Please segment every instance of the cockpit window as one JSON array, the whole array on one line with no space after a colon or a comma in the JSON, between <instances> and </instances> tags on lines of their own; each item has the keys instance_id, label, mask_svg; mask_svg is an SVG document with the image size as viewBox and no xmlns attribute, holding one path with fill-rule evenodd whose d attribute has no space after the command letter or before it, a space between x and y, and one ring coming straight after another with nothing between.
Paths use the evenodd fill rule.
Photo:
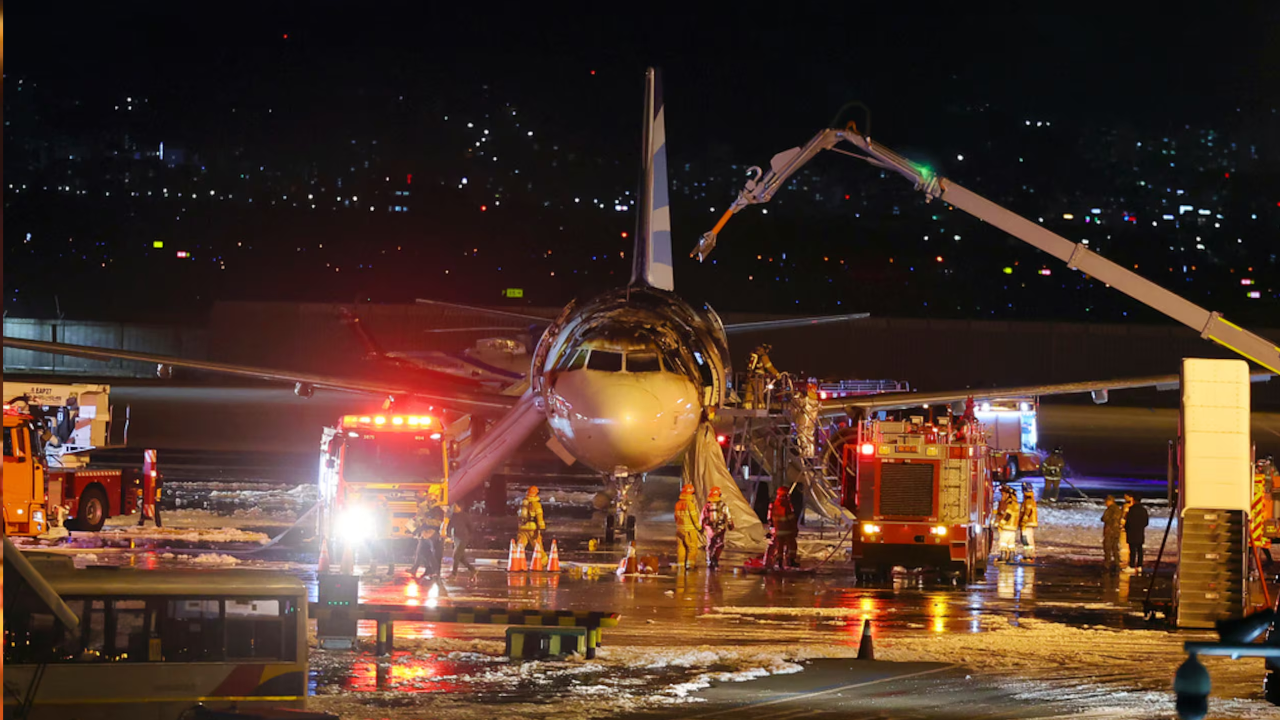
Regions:
<instances>
[{"instance_id":1,"label":"cockpit window","mask_svg":"<svg viewBox=\"0 0 1280 720\"><path fill-rule=\"evenodd\" d=\"M621 353L596 349L591 351L587 364L588 369L611 372L618 372L622 370L623 362L623 357Z\"/></svg>"},{"instance_id":2,"label":"cockpit window","mask_svg":"<svg viewBox=\"0 0 1280 720\"><path fill-rule=\"evenodd\" d=\"M566 366L565 370L577 370L581 369L586 365L589 352L587 349L578 349L573 356L571 361Z\"/></svg>"},{"instance_id":3,"label":"cockpit window","mask_svg":"<svg viewBox=\"0 0 1280 720\"><path fill-rule=\"evenodd\" d=\"M660 372L661 368L658 356L656 352L645 351L643 352L627 352L626 365L627 372L637 373Z\"/></svg>"},{"instance_id":4,"label":"cockpit window","mask_svg":"<svg viewBox=\"0 0 1280 720\"><path fill-rule=\"evenodd\" d=\"M662 358L666 371L678 374L689 375L689 371L677 350L673 349L664 349Z\"/></svg>"}]
</instances>

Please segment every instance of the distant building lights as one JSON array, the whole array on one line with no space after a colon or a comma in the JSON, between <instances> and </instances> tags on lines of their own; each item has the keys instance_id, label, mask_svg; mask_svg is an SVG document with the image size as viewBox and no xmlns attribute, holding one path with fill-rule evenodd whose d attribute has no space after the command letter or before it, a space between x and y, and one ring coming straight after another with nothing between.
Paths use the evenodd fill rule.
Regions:
<instances>
[{"instance_id":1,"label":"distant building lights","mask_svg":"<svg viewBox=\"0 0 1280 720\"><path fill-rule=\"evenodd\" d=\"M157 240L153 242L152 247L158 249L163 249L164 245L163 241Z\"/></svg>"},{"instance_id":2,"label":"distant building lights","mask_svg":"<svg viewBox=\"0 0 1280 720\"><path fill-rule=\"evenodd\" d=\"M1247 296L1251 299L1260 299L1261 295L1260 291L1255 290L1248 292Z\"/></svg>"},{"instance_id":3,"label":"distant building lights","mask_svg":"<svg viewBox=\"0 0 1280 720\"><path fill-rule=\"evenodd\" d=\"M1045 276L1050 276L1052 273L1051 269L1047 268L1043 268L1038 271L1040 275Z\"/></svg>"},{"instance_id":4,"label":"distant building lights","mask_svg":"<svg viewBox=\"0 0 1280 720\"><path fill-rule=\"evenodd\" d=\"M1254 285L1254 280L1250 278L1244 278L1239 282L1243 286L1249 286Z\"/></svg>"},{"instance_id":5,"label":"distant building lights","mask_svg":"<svg viewBox=\"0 0 1280 720\"><path fill-rule=\"evenodd\" d=\"M1073 220L1074 218L1074 214L1070 213L1064 213L1061 217L1065 220Z\"/></svg>"}]
</instances>

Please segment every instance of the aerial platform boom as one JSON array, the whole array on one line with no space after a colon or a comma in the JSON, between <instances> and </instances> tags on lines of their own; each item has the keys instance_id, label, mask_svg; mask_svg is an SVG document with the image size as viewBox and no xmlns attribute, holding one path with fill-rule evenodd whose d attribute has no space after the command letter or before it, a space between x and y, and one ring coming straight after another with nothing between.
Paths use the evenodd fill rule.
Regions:
<instances>
[{"instance_id":1,"label":"aerial platform boom","mask_svg":"<svg viewBox=\"0 0 1280 720\"><path fill-rule=\"evenodd\" d=\"M1065 262L1069 268L1081 271L1200 333L1202 338L1213 341L1274 372L1280 373L1280 348L1273 342L1231 323L1219 313L1204 309L1079 244L1050 231L933 172L927 167L915 164L888 148L859 133L852 123L844 129L829 128L818 133L805 146L780 153L772 159L770 171L762 175L759 168L711 231L703 235L691 255L703 260L715 246L718 234L731 216L748 206L768 202L794 173L825 149L864 160L873 165L896 172L912 182L930 200L937 198L1003 230ZM852 152L836 147L842 142L852 145L860 152Z\"/></svg>"}]
</instances>

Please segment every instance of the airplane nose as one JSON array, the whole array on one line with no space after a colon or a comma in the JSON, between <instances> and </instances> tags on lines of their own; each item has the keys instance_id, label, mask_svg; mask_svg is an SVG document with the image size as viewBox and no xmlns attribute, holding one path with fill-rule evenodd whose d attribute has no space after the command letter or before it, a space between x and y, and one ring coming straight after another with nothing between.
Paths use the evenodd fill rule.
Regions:
<instances>
[{"instance_id":1,"label":"airplane nose","mask_svg":"<svg viewBox=\"0 0 1280 720\"><path fill-rule=\"evenodd\" d=\"M693 436L701 410L690 382L687 388L651 387L623 376L602 382L598 379L586 385L570 381L557 383L556 391L567 403L563 417L553 419L552 428L577 457L595 469L610 472L621 466L633 472L645 472L666 462L685 447Z\"/></svg>"}]
</instances>

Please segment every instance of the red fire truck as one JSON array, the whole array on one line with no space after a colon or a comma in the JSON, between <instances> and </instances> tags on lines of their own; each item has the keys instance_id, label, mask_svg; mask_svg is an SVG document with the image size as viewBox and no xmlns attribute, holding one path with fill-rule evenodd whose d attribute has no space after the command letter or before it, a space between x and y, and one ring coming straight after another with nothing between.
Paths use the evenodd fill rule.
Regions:
<instances>
[{"instance_id":1,"label":"red fire truck","mask_svg":"<svg viewBox=\"0 0 1280 720\"><path fill-rule=\"evenodd\" d=\"M381 412L341 417L335 427L324 427L321 445L319 487L322 509L318 522L321 536L333 544L332 555L346 564L352 561L350 553L367 541L384 535L404 541L411 537L408 526L417 513L420 492L434 504L445 505L448 501L449 453L441 418L437 415ZM374 506L381 499L386 499L391 515L391 528L374 528Z\"/></svg>"},{"instance_id":2,"label":"red fire truck","mask_svg":"<svg viewBox=\"0 0 1280 720\"><path fill-rule=\"evenodd\" d=\"M919 416L897 421L870 420L859 426L857 442L844 446L843 503L858 518L852 555L862 566L877 568L884 576L895 566L928 568L958 573L968 582L984 570L991 545L992 480L987 461L988 445L981 423L971 423L965 431L954 431L945 417L933 423Z\"/></svg>"},{"instance_id":3,"label":"red fire truck","mask_svg":"<svg viewBox=\"0 0 1280 720\"><path fill-rule=\"evenodd\" d=\"M158 500L160 481L151 452L145 469L96 469L89 467L88 451L107 446L110 435L109 386L94 384L61 385L5 382L4 386L3 445L3 508L6 534L17 536L37 536L60 524L65 514L69 529L99 531L108 517L137 512L142 492Z\"/></svg>"}]
</instances>

